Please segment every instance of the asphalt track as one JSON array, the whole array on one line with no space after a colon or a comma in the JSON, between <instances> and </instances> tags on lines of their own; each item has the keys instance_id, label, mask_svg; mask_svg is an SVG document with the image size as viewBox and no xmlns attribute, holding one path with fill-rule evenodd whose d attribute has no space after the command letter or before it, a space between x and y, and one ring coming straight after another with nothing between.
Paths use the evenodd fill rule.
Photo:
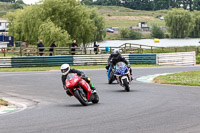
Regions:
<instances>
[{"instance_id":1,"label":"asphalt track","mask_svg":"<svg viewBox=\"0 0 200 133\"><path fill-rule=\"evenodd\" d=\"M125 92L122 87L115 83L111 85L107 84L107 79L105 74L105 70L83 70L92 80L97 89L100 99L100 104L91 104L84 108L75 98L66 96L61 84L61 76L60 71L38 72L27 72L5 73L0 73L0 96L5 95L9 95L17 99L23 99L29 102L27 110L0 116L0 133L80 133L159 133L200 133L200 87L179 86L171 85L165 85L146 83L136 81L132 82L131 88L131 92ZM196 70L200 70L199 65L194 67L181 67L147 68L133 68L133 78L160 73L167 73L187 71Z\"/></svg>"}]
</instances>

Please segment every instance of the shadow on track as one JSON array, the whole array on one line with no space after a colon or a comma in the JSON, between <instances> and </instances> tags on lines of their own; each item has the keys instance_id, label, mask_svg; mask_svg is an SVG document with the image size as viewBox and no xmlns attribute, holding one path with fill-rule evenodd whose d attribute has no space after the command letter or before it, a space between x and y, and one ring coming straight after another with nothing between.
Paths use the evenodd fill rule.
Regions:
<instances>
[{"instance_id":1,"label":"shadow on track","mask_svg":"<svg viewBox=\"0 0 200 133\"><path fill-rule=\"evenodd\" d=\"M119 93L126 92L128 93L133 92L140 92L137 90L131 90L128 92L125 90L110 90L111 92L115 92Z\"/></svg>"}]
</instances>

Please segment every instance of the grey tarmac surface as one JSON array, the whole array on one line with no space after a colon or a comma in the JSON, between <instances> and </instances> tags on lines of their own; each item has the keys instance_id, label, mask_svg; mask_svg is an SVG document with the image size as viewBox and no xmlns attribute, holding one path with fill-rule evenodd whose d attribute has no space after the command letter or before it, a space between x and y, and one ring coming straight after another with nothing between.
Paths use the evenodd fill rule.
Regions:
<instances>
[{"instance_id":1,"label":"grey tarmac surface","mask_svg":"<svg viewBox=\"0 0 200 133\"><path fill-rule=\"evenodd\" d=\"M83 70L92 80L97 89L100 99L100 104L91 104L85 108L73 97L68 97L62 88L60 71L38 72L27 72L5 73L0 73L0 96L9 95L16 98L25 99L31 103L26 110L6 115L0 116L0 133L79 133L77 132L86 133L168 133L200 133L200 87L179 86L171 85L165 85L145 83L134 81L132 83L130 92L125 92L121 86L115 83L111 85L107 84L107 79L105 70ZM137 68L133 68L133 78L149 75L163 73L181 72L183 71L200 70L200 66L196 66L192 67L181 67Z\"/></svg>"}]
</instances>

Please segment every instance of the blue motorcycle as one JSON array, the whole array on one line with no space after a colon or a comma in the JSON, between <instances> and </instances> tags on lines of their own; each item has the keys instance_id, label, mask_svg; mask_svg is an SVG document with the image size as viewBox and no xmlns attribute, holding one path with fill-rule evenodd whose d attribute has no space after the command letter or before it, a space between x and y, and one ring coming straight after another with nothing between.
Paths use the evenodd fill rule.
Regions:
<instances>
[{"instance_id":1,"label":"blue motorcycle","mask_svg":"<svg viewBox=\"0 0 200 133\"><path fill-rule=\"evenodd\" d=\"M130 91L131 77L130 71L129 69L124 62L118 62L115 67L115 74L114 72L115 77L120 85L125 88L126 91Z\"/></svg>"}]
</instances>

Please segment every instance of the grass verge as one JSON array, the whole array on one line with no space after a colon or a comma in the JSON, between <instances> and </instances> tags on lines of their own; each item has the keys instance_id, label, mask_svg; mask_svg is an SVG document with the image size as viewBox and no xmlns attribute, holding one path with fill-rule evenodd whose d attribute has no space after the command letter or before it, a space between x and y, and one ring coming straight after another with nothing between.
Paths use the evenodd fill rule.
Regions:
<instances>
[{"instance_id":1,"label":"grass verge","mask_svg":"<svg viewBox=\"0 0 200 133\"><path fill-rule=\"evenodd\" d=\"M60 66L56 66L54 67L28 67L12 68L0 68L0 72L17 72L32 71L47 71L56 70L60 70ZM91 66L71 66L71 68L78 69L104 69L106 65L95 65ZM137 65L133 64L135 65L131 65L131 67L156 67L160 65L148 64L141 64L143 65L139 64Z\"/></svg>"},{"instance_id":2,"label":"grass verge","mask_svg":"<svg viewBox=\"0 0 200 133\"><path fill-rule=\"evenodd\" d=\"M3 105L4 106L8 106L8 102L0 98L0 106Z\"/></svg>"},{"instance_id":3,"label":"grass verge","mask_svg":"<svg viewBox=\"0 0 200 133\"><path fill-rule=\"evenodd\" d=\"M172 74L167 75L159 76L155 78L154 77L154 82L164 84L168 84L181 85L196 86L200 86L200 80L199 82L200 76L200 71L190 71L188 72L184 72Z\"/></svg>"}]
</instances>

